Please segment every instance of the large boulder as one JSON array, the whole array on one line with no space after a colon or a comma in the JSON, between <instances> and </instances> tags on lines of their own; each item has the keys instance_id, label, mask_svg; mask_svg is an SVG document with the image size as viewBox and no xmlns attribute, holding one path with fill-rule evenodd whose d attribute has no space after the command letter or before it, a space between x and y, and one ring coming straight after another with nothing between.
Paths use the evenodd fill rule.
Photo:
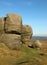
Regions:
<instances>
[{"instance_id":1,"label":"large boulder","mask_svg":"<svg viewBox=\"0 0 47 65\"><path fill-rule=\"evenodd\" d=\"M12 34L5 34L7 33L3 34L2 38L2 42L6 45L11 49L20 49L20 48L22 44L21 40L21 36L20 35Z\"/></svg>"},{"instance_id":2,"label":"large boulder","mask_svg":"<svg viewBox=\"0 0 47 65\"><path fill-rule=\"evenodd\" d=\"M21 36L22 38L22 42L24 43L26 42L24 41L31 40L33 32L32 33L32 28L28 25L22 25L22 32Z\"/></svg>"},{"instance_id":3,"label":"large boulder","mask_svg":"<svg viewBox=\"0 0 47 65\"><path fill-rule=\"evenodd\" d=\"M16 31L16 33L21 33L22 23L22 19L20 15L14 14L7 14L7 16L5 20L5 31L7 32Z\"/></svg>"}]
</instances>

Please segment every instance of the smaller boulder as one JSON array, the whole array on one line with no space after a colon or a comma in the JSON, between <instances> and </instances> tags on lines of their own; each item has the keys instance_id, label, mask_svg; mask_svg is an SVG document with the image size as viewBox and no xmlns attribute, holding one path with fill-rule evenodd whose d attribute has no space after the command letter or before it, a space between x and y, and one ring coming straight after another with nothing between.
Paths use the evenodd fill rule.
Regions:
<instances>
[{"instance_id":1,"label":"smaller boulder","mask_svg":"<svg viewBox=\"0 0 47 65\"><path fill-rule=\"evenodd\" d=\"M42 44L39 40L35 40L34 42L33 40L32 47L35 48L40 48L41 50Z\"/></svg>"}]
</instances>

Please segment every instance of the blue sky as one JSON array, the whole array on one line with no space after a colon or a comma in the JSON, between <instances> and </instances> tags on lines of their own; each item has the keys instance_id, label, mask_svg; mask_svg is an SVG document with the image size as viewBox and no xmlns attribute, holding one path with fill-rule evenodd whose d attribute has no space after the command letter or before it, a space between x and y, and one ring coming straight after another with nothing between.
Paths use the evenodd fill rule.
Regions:
<instances>
[{"instance_id":1,"label":"blue sky","mask_svg":"<svg viewBox=\"0 0 47 65\"><path fill-rule=\"evenodd\" d=\"M2 17L6 15L8 13L13 13L20 14L22 16L23 24L27 24L31 26L33 30L33 34L36 35L47 35L47 0L0 0L0 17Z\"/></svg>"}]
</instances>

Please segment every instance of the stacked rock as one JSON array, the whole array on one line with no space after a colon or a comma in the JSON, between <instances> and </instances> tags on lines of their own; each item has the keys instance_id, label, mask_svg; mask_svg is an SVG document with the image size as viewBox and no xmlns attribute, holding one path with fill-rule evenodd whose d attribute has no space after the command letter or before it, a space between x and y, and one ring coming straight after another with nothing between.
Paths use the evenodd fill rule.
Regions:
<instances>
[{"instance_id":1,"label":"stacked rock","mask_svg":"<svg viewBox=\"0 0 47 65\"><path fill-rule=\"evenodd\" d=\"M7 14L7 17L1 18L0 21L0 36L1 34L0 40L6 44L9 48L14 49L20 49L21 45L22 45L21 38L21 30L22 26L21 28L22 24L22 20L21 16L20 16L16 14ZM3 31L4 31L4 32L3 33Z\"/></svg>"},{"instance_id":2,"label":"stacked rock","mask_svg":"<svg viewBox=\"0 0 47 65\"><path fill-rule=\"evenodd\" d=\"M3 18L0 18L0 42L1 40L4 44L5 42L5 46L6 45L11 49L20 49L22 45L22 43L30 45L28 44L31 44L32 32L32 28L28 25L22 25L22 19L20 15L14 14L7 14L7 16Z\"/></svg>"},{"instance_id":3,"label":"stacked rock","mask_svg":"<svg viewBox=\"0 0 47 65\"><path fill-rule=\"evenodd\" d=\"M31 44L31 40L33 32L32 33L32 28L28 25L22 25L22 42L30 46Z\"/></svg>"}]
</instances>

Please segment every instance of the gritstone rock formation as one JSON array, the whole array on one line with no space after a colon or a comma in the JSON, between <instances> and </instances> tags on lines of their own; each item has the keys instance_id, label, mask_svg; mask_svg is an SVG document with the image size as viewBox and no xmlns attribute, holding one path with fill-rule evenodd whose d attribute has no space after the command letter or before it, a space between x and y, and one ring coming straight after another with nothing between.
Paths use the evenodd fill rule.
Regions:
<instances>
[{"instance_id":1,"label":"gritstone rock formation","mask_svg":"<svg viewBox=\"0 0 47 65\"><path fill-rule=\"evenodd\" d=\"M28 45L31 44L31 40L33 32L32 33L32 28L28 25L22 25L22 35L21 33L22 38L22 42Z\"/></svg>"},{"instance_id":2,"label":"gritstone rock formation","mask_svg":"<svg viewBox=\"0 0 47 65\"><path fill-rule=\"evenodd\" d=\"M11 49L20 49L22 44L23 43L29 45L31 44L31 40L33 32L32 34L32 28L28 25L23 25L22 23L22 19L20 15L14 14L7 14L7 16L3 18L0 18L0 41L4 43L6 45Z\"/></svg>"}]
</instances>

